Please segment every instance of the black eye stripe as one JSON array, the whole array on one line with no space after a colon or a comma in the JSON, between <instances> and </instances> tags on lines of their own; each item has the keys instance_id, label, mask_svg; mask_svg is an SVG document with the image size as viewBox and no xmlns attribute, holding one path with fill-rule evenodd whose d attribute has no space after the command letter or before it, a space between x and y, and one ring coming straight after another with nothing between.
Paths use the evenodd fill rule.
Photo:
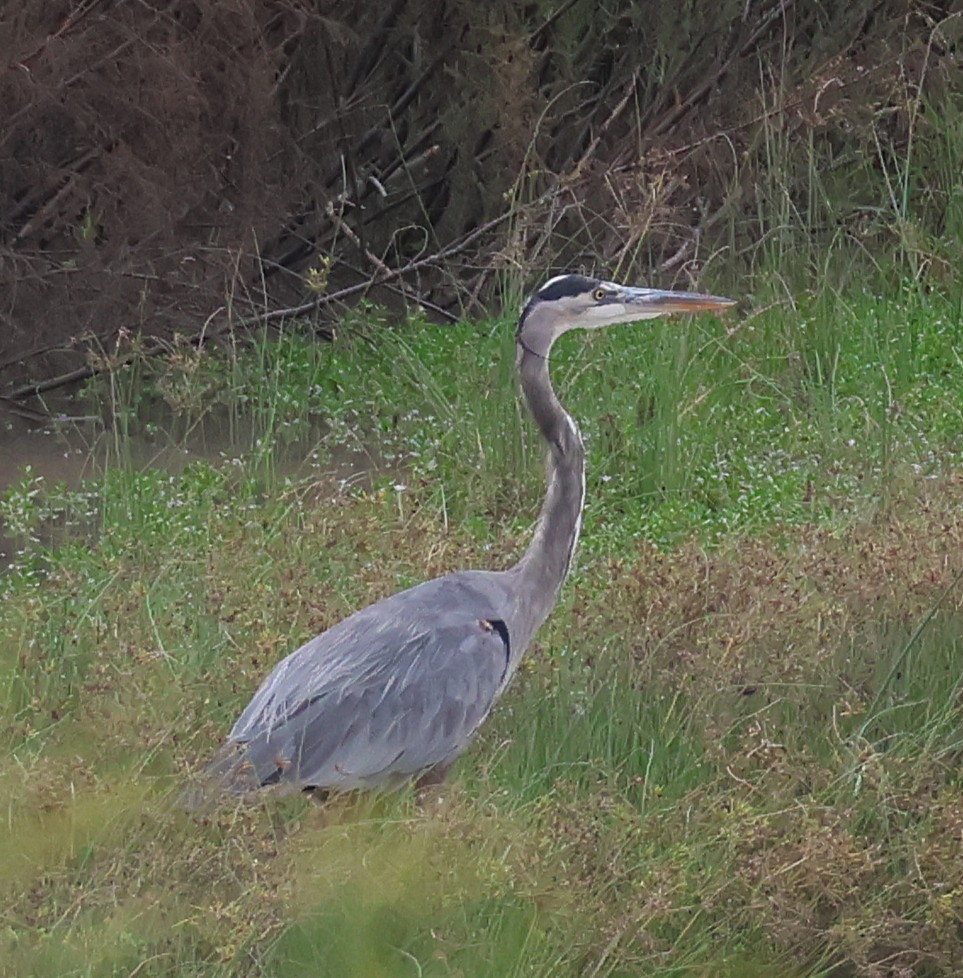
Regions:
<instances>
[{"instance_id":1,"label":"black eye stripe","mask_svg":"<svg viewBox=\"0 0 963 978\"><path fill-rule=\"evenodd\" d=\"M537 299L544 301L553 301L569 297L575 297L589 293L598 287L598 280L594 280L581 275L571 274L561 276L542 287L536 294Z\"/></svg>"}]
</instances>

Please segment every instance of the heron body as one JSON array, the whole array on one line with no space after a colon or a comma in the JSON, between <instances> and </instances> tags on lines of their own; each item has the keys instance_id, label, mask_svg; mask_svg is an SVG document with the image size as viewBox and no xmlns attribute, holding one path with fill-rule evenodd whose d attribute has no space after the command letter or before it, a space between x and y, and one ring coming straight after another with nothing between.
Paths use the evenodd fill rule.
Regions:
<instances>
[{"instance_id":1,"label":"heron body","mask_svg":"<svg viewBox=\"0 0 963 978\"><path fill-rule=\"evenodd\" d=\"M512 677L533 636L554 606L572 562L579 535L585 493L583 444L576 424L560 405L549 379L549 355L556 338L571 328L595 328L672 313L724 309L732 300L706 295L632 288L576 274L550 279L530 300L520 318L517 334L517 370L522 391L548 450L548 487L531 543L517 564L505 571L461 570L402 591L354 613L287 656L269 674L235 724L226 741L204 772L206 783L242 795L269 788L281 792L393 787L410 780L438 780L469 744Z\"/></svg>"}]
</instances>

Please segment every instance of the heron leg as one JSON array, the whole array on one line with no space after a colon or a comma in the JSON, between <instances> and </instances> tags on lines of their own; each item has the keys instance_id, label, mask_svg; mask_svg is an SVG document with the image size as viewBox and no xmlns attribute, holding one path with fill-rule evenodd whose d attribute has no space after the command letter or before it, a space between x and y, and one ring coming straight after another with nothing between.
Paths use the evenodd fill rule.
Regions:
<instances>
[{"instance_id":1,"label":"heron leg","mask_svg":"<svg viewBox=\"0 0 963 978\"><path fill-rule=\"evenodd\" d=\"M312 801L317 804L323 806L327 801L330 796L330 791L325 788L314 786L309 786L302 789L302 793L309 796Z\"/></svg>"},{"instance_id":2,"label":"heron leg","mask_svg":"<svg viewBox=\"0 0 963 978\"><path fill-rule=\"evenodd\" d=\"M420 797L425 794L430 792L430 789L443 783L452 765L452 762L442 764L438 764L424 772L415 782L415 788L416 794Z\"/></svg>"}]
</instances>

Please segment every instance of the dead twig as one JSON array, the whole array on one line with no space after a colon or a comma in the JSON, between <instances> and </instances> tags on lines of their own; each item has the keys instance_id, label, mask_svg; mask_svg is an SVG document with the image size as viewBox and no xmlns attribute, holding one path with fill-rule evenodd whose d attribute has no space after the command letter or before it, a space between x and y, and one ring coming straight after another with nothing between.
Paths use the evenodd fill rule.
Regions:
<instances>
[{"instance_id":1,"label":"dead twig","mask_svg":"<svg viewBox=\"0 0 963 978\"><path fill-rule=\"evenodd\" d=\"M335 292L292 307L271 311L248 321L252 324L270 322L314 312L319 308L365 292L430 266L465 250L479 238L493 230L514 216L517 209L511 208L497 217L485 223L460 239L434 253L395 269L387 268L384 272L371 276L367 281L341 289ZM539 198L539 204L557 192L553 190Z\"/></svg>"},{"instance_id":2,"label":"dead twig","mask_svg":"<svg viewBox=\"0 0 963 978\"><path fill-rule=\"evenodd\" d=\"M274 310L242 320L237 324L240 329L308 314L324 306L393 282L397 279L434 264L465 250L476 240L499 226L513 216L514 208L509 210L480 226L464 237L433 254L393 270L379 262L379 271L366 281L311 300L297 306ZM144 345L124 355L112 358L109 364L102 367L95 364L88 364L48 379L25 385L5 394L6 399L17 401L95 376L108 368L126 364L140 356L152 356L167 348L161 341ZM229 322L220 327L205 330L202 337L200 333L191 341L199 344L215 337L229 327Z\"/></svg>"},{"instance_id":3,"label":"dead twig","mask_svg":"<svg viewBox=\"0 0 963 978\"><path fill-rule=\"evenodd\" d=\"M30 73L29 63L37 59L46 49L51 40L63 37L68 33L79 23L99 4L102 0L85 0L65 17L58 28L50 34L30 53L13 63L8 65L8 69L19 69Z\"/></svg>"},{"instance_id":4,"label":"dead twig","mask_svg":"<svg viewBox=\"0 0 963 978\"><path fill-rule=\"evenodd\" d=\"M754 46L776 20L781 16L794 4L794 0L780 0L741 46L720 64L710 77L705 80L679 102L657 122L650 129L647 134L651 136L661 135L671 129L715 87L720 84L737 60L750 52Z\"/></svg>"}]
</instances>

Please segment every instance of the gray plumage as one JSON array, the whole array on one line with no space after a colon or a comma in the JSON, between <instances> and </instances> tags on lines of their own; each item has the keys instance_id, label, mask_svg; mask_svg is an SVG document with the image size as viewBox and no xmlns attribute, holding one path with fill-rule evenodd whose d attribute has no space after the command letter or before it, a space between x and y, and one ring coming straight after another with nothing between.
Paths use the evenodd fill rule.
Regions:
<instances>
[{"instance_id":1,"label":"gray plumage","mask_svg":"<svg viewBox=\"0 0 963 978\"><path fill-rule=\"evenodd\" d=\"M413 587L360 610L297 649L275 667L236 722L227 739L185 800L193 807L214 788L242 795L269 788L281 791L392 787L410 780L439 780L471 741L513 675L533 635L555 605L577 545L584 499L584 452L578 428L559 403L550 382L547 357L556 338L569 329L645 319L667 313L723 309L733 301L718 297L630 288L576 274L551 279L532 297L519 320L517 367L524 396L549 450L548 489L530 546L516 565L507 571L459 571Z\"/></svg>"}]
</instances>

